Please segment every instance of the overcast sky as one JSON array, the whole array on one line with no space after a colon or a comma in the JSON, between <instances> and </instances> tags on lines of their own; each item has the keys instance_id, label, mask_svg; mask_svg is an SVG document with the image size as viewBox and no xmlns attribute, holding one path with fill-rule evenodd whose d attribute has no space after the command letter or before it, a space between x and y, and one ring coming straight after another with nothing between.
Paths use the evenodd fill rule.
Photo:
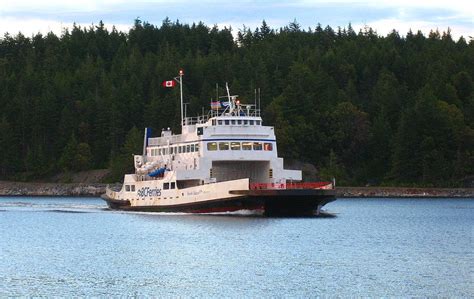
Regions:
<instances>
[{"instance_id":1,"label":"overcast sky","mask_svg":"<svg viewBox=\"0 0 474 299\"><path fill-rule=\"evenodd\" d=\"M419 29L426 34L432 29L437 29L441 32L451 28L452 35L457 39L462 35L469 41L469 36L474 36L474 0L417 0L393 0L389 1L361 0L338 0L334 1L304 0L285 1L275 0L252 1L246 0L222 1L204 0L196 1L174 0L139 0L135 1L113 0L78 0L74 1L56 0L35 1L31 0L0 0L0 37L6 32L15 35L20 31L27 36L40 32L44 34L50 31L61 34L62 28L71 26L74 22L82 26L97 24L101 19L110 29L114 24L118 30L127 31L133 24L134 19L139 18L152 24L160 25L167 16L173 21L178 19L182 23L204 22L209 26L216 24L221 27L232 26L234 34L245 25L253 29L265 19L270 27L277 28L284 26L295 19L304 28L314 28L319 22L323 26L329 25L335 29L339 26L346 27L350 22L357 31L365 26L369 26L376 30L379 35L385 35L394 28L403 36L410 29L415 32Z\"/></svg>"}]
</instances>

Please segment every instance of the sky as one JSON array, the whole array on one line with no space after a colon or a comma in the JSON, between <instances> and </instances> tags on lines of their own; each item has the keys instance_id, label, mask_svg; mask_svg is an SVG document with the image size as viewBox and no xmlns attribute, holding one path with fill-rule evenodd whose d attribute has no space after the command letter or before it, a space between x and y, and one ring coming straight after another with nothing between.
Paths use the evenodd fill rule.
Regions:
<instances>
[{"instance_id":1,"label":"sky","mask_svg":"<svg viewBox=\"0 0 474 299\"><path fill-rule=\"evenodd\" d=\"M387 1L365 0L337 0L333 1L309 0L252 0L217 1L211 0L190 1L186 0L138 0L134 1L116 0L0 0L0 38L7 32L14 36L19 32L30 37L38 32L44 34L51 31L59 35L63 32L64 28L70 28L73 23L88 27L102 20L109 29L114 26L121 31L128 31L136 18L159 26L167 16L172 20L190 24L202 21L209 26L217 25L221 28L231 26L234 34L245 26L253 30L261 25L263 19L271 28L280 28L295 20L300 24L303 29L315 28L319 22L324 27L328 25L335 29L346 27L350 24L357 31L367 26L373 28L380 35L385 35L394 29L404 36L410 29L414 32L420 30L427 35L432 30L446 31L449 27L455 40L462 36L467 40L474 36L474 0L395 0Z\"/></svg>"}]
</instances>

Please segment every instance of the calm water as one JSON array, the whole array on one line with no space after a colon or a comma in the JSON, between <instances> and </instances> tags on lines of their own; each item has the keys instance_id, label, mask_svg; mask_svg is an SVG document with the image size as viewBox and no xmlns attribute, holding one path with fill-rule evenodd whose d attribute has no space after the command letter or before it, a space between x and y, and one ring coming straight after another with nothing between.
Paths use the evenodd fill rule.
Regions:
<instances>
[{"instance_id":1,"label":"calm water","mask_svg":"<svg viewBox=\"0 0 474 299\"><path fill-rule=\"evenodd\" d=\"M347 199L328 204L325 209L338 216L330 218L266 218L251 216L233 216L125 213L106 210L101 199L73 198L0 198L0 296L87 296L118 295L200 297L310 297L325 295L358 296L474 296L474 199L417 200L405 199Z\"/></svg>"}]
</instances>

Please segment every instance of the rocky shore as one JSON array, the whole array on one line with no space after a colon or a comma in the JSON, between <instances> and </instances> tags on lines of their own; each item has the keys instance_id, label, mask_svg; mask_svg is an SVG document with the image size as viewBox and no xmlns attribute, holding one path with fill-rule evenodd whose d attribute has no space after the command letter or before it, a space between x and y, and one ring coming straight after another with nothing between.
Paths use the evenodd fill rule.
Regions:
<instances>
[{"instance_id":1,"label":"rocky shore","mask_svg":"<svg viewBox=\"0 0 474 299\"><path fill-rule=\"evenodd\" d=\"M74 196L97 197L104 193L106 184L92 183L41 183L0 181L0 196ZM474 188L414 188L392 187L337 187L337 198L369 197L373 198L378 197L387 197L442 198L474 198ZM119 183L114 187L120 187Z\"/></svg>"},{"instance_id":2,"label":"rocky shore","mask_svg":"<svg viewBox=\"0 0 474 299\"><path fill-rule=\"evenodd\" d=\"M373 198L393 197L400 198L474 198L474 188L418 188L396 187L337 187L337 198L352 198L356 197Z\"/></svg>"},{"instance_id":3,"label":"rocky shore","mask_svg":"<svg viewBox=\"0 0 474 299\"><path fill-rule=\"evenodd\" d=\"M102 184L96 183L92 184L88 183L41 183L0 181L0 196L74 196L97 197L104 193L105 193L106 184Z\"/></svg>"}]
</instances>

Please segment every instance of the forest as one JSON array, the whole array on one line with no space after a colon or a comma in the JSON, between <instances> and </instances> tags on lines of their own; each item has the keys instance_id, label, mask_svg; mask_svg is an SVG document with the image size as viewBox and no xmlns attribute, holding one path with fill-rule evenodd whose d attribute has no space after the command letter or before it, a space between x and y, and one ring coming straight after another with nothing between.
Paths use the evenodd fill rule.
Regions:
<instances>
[{"instance_id":1,"label":"forest","mask_svg":"<svg viewBox=\"0 0 474 299\"><path fill-rule=\"evenodd\" d=\"M0 179L25 181L46 178L55 174L109 168L111 172L110 181L118 181L123 173L133 167L131 153L141 154L144 127L151 127L157 134L163 127L171 127L176 134L180 131L179 88L162 88L161 83L176 76L179 68L185 71L183 87L188 116L200 114L216 96L216 84L222 87L226 82L243 103L254 103L255 88L261 89L261 106L264 124L274 126L277 134L279 156L315 165L322 180L335 177L340 185L423 186L456 187L473 181L474 172L474 40L470 37L453 39L451 32L431 31L426 37L421 31L400 33L395 30L383 37L368 26L356 33L352 26L333 28L317 24L312 28L302 28L295 20L282 28L270 28L264 20L258 28L241 29L210 27L203 23L185 24L166 18L159 26L137 19L128 33L107 29L102 22L85 28L75 25L58 35L53 33L25 36L20 33L9 33L0 38Z\"/></svg>"}]
</instances>

